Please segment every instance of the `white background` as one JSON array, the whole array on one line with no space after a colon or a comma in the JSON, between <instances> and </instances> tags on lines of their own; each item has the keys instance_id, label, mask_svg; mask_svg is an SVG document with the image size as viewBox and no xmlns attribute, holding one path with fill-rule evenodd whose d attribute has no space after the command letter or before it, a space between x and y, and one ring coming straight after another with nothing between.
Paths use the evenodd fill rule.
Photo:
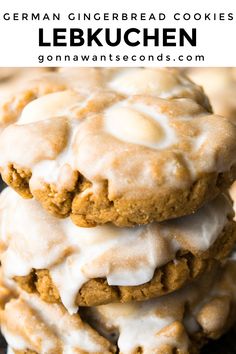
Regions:
<instances>
[{"instance_id":1,"label":"white background","mask_svg":"<svg viewBox=\"0 0 236 354\"><path fill-rule=\"evenodd\" d=\"M48 0L38 1L27 0L11 1L1 1L0 10L0 66L62 66L135 66L139 65L154 66L236 66L236 46L235 42L236 26L236 1L198 1L184 0L172 1L168 0L156 1L143 1L113 0L107 1L103 0L65 1L61 2ZM150 29L156 27L182 27L186 29L197 27L197 47L186 46L181 48L175 47L130 47L124 44L113 48L108 46L100 47L75 47L39 48L38 43L38 28L43 27L47 39L51 38L52 27L78 27L84 29L88 27L107 27L116 28L117 26L125 28L134 27L140 28L148 26ZM2 14L6 12L35 12L48 13L59 12L63 15L72 12L119 12L152 12L156 14L160 12L166 13L168 20L160 22L156 21L147 22L129 21L123 22L97 21L92 22L66 21L56 22L22 21L2 21ZM157 55L161 53L177 56L181 54L188 55L204 54L205 58L204 62L189 61L163 62L91 62L86 63L78 62L45 62L39 65L38 58L40 54L48 55L65 54L95 54L100 54L141 55L150 54ZM206 12L216 13L223 12L234 12L234 21L170 21L174 12L189 13L199 12L204 14Z\"/></svg>"}]
</instances>

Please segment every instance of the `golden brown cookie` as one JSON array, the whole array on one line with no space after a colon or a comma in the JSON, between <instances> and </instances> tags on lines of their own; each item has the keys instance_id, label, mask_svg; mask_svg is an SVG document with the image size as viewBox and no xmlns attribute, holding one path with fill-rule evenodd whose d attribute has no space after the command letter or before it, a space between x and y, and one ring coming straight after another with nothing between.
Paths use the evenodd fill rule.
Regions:
<instances>
[{"instance_id":1,"label":"golden brown cookie","mask_svg":"<svg viewBox=\"0 0 236 354\"><path fill-rule=\"evenodd\" d=\"M18 298L10 301L1 312L2 331L14 354L32 353L41 354L45 353L50 354L71 352L100 354L109 353L135 354L146 353L171 354L197 354L202 346L210 339L218 339L235 322L236 308L236 287L235 283L236 269L236 260L228 260L223 268L216 267L191 284L171 294L155 299L139 303L125 304L111 304L87 308L80 308L77 314L69 315L61 304L48 304L44 302L36 295L28 294L21 291Z\"/></svg>"},{"instance_id":2,"label":"golden brown cookie","mask_svg":"<svg viewBox=\"0 0 236 354\"><path fill-rule=\"evenodd\" d=\"M192 213L229 186L235 175L236 137L236 127L226 120L211 114L209 105L203 92L178 71L171 69L81 69L77 68L49 74L29 84L28 89L22 96L20 105L10 104L11 112L17 121L6 128L1 135L0 144L0 169L4 180L24 197L28 198L34 196L49 211L56 216L63 217L70 215L76 224L84 227L111 222L119 226L129 226L165 220ZM17 94L14 99L19 100Z\"/></svg>"},{"instance_id":3,"label":"golden brown cookie","mask_svg":"<svg viewBox=\"0 0 236 354\"><path fill-rule=\"evenodd\" d=\"M236 228L233 219L232 205L224 195L218 197L193 215L170 221L131 228L118 228L113 225L105 225L92 228L83 228L75 226L69 219L58 219L46 213L39 203L32 199L28 200L22 198L10 188L2 193L0 200L0 236L1 260L4 276L9 279L15 279L22 288L31 293L38 293L44 301L55 303L62 302L69 311L75 313L79 306L92 306L116 301L123 302L138 301L166 294L179 288L208 269L218 261L224 259L232 249L236 239Z\"/></svg>"}]
</instances>

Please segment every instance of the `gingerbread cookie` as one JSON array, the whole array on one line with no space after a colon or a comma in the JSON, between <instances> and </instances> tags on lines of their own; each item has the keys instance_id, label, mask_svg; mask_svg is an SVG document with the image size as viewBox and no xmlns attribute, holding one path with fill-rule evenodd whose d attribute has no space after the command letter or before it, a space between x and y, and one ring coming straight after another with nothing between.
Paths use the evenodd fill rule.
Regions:
<instances>
[{"instance_id":1,"label":"gingerbread cookie","mask_svg":"<svg viewBox=\"0 0 236 354\"><path fill-rule=\"evenodd\" d=\"M230 184L235 177L236 143L236 127L226 120L211 114L207 100L202 91L177 71L168 69L143 69L68 69L58 73L53 73L33 82L29 88L29 99L23 100L25 104L12 111L14 104L9 106L18 123L9 125L0 136L0 169L4 180L24 197L28 198L34 196L49 211L56 216L63 217L70 215L76 224L84 227L111 222L120 227L166 220L192 213L218 194Z\"/></svg>"},{"instance_id":2,"label":"gingerbread cookie","mask_svg":"<svg viewBox=\"0 0 236 354\"><path fill-rule=\"evenodd\" d=\"M49 354L70 352L77 353L94 353L98 354L111 353L134 354L147 353L170 354L174 353L185 354L194 354L199 353L199 349L207 340L219 338L235 321L236 309L236 287L235 283L236 269L236 262L230 259L222 269L216 267L210 272L205 274L190 285L174 293L155 299L140 303L124 304L111 304L88 308L80 308L77 314L69 315L61 304L46 304L36 295L19 292L19 297L7 303L1 313L1 321L2 331L14 354L41 354L45 353Z\"/></svg>"},{"instance_id":3,"label":"gingerbread cookie","mask_svg":"<svg viewBox=\"0 0 236 354\"><path fill-rule=\"evenodd\" d=\"M22 293L19 297L8 302L5 307L1 312L1 329L3 334L12 348L12 352L19 354L32 353L49 354L64 353L68 352L73 353L87 353L106 354L115 353L115 348L106 338L102 336L84 321L82 321L79 315L70 315L62 305L54 304L47 304L35 295L28 295Z\"/></svg>"},{"instance_id":4,"label":"gingerbread cookie","mask_svg":"<svg viewBox=\"0 0 236 354\"><path fill-rule=\"evenodd\" d=\"M174 220L129 228L117 228L111 224L89 228L76 227L69 219L58 219L46 213L37 201L24 199L10 189L6 189L2 194L0 200L0 242L1 254L0 258L4 275L8 279L15 279L22 288L29 292L38 292L44 301L62 303L72 314L77 311L78 306L92 306L116 301L125 302L137 300L143 300L171 292L179 288L208 269L219 260L224 259L232 249L236 239L236 229L233 217L232 206L228 199L221 195L194 214Z\"/></svg>"}]
</instances>

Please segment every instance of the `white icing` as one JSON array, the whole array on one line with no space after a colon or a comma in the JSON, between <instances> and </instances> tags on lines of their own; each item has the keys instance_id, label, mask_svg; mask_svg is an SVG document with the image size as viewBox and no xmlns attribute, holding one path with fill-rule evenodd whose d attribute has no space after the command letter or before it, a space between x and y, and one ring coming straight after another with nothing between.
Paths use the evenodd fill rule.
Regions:
<instances>
[{"instance_id":1,"label":"white icing","mask_svg":"<svg viewBox=\"0 0 236 354\"><path fill-rule=\"evenodd\" d=\"M4 336L11 347L17 350L31 349L44 354L59 352L65 354L74 354L83 351L90 353L101 353L103 349L103 343L95 332L80 320L77 315L71 316L60 304L49 304L43 301L36 295L30 295L26 293L21 293L20 299L14 300L7 304L5 316L8 316L5 323L2 326ZM12 315L22 319L23 330L20 328L21 324L19 321L14 322Z\"/></svg>"},{"instance_id":2,"label":"white icing","mask_svg":"<svg viewBox=\"0 0 236 354\"><path fill-rule=\"evenodd\" d=\"M159 69L153 68L129 68L118 72L108 84L108 87L120 93L128 96L131 95L139 95L152 96L166 99L176 97L193 97L193 83L184 76L180 75L175 75L178 73L172 69L160 68ZM195 95L198 91L200 95L199 87L195 86Z\"/></svg>"},{"instance_id":3,"label":"white icing","mask_svg":"<svg viewBox=\"0 0 236 354\"><path fill-rule=\"evenodd\" d=\"M159 69L159 70L147 68L147 69L134 68L130 68L123 71L114 77L111 81L109 85L110 88L120 93L128 95L135 95L139 94L148 95L153 95L164 98L170 96L174 86L175 90L177 85L177 89L179 84L175 76L169 73L165 70Z\"/></svg>"},{"instance_id":4,"label":"white icing","mask_svg":"<svg viewBox=\"0 0 236 354\"><path fill-rule=\"evenodd\" d=\"M27 348L27 343L22 337L18 336L15 334L13 334L9 331L3 326L1 326L1 331L7 342L10 346L16 350L23 350ZM10 349L10 353L13 353L12 349L11 351ZM8 354L8 352L6 353Z\"/></svg>"},{"instance_id":5,"label":"white icing","mask_svg":"<svg viewBox=\"0 0 236 354\"><path fill-rule=\"evenodd\" d=\"M188 245L190 240L191 247L202 251L206 250L214 243L217 238L222 227L225 223L227 213L232 212L229 201L225 198L218 197L211 203L206 204L203 208L199 209L197 213L187 216L188 221L185 222L186 218L184 217L177 218L177 219L166 222L168 224L169 230L173 229L176 235L181 235L182 242ZM211 206L213 202L214 207ZM200 236L201 240L198 240Z\"/></svg>"},{"instance_id":6,"label":"white icing","mask_svg":"<svg viewBox=\"0 0 236 354\"><path fill-rule=\"evenodd\" d=\"M73 181L73 173L76 169L75 167L74 156L71 152L75 137L79 128L80 121L76 120L70 120L70 133L67 144L64 150L58 155L57 159L53 160L42 160L32 166L32 177L30 180L30 187L33 191L37 189L41 189L44 183L52 184L51 183L56 184L59 190L65 188L69 190L74 188ZM69 171L65 170L65 166L69 166ZM72 186L70 186L72 180ZM62 172L65 171L65 173Z\"/></svg>"},{"instance_id":7,"label":"white icing","mask_svg":"<svg viewBox=\"0 0 236 354\"><path fill-rule=\"evenodd\" d=\"M50 324L53 329L54 333L62 340L64 344L64 348L63 353L66 354L73 353L76 348L78 347L85 350L89 352L99 352L101 349L98 343L95 342L92 337L86 329L82 325L80 329L76 322L72 320L69 314L63 311L61 307L56 304L52 305L44 302L37 296L33 296L24 294L24 298L27 302L31 308L38 312L40 316L44 323Z\"/></svg>"},{"instance_id":8,"label":"white icing","mask_svg":"<svg viewBox=\"0 0 236 354\"><path fill-rule=\"evenodd\" d=\"M141 302L135 302L127 304L110 304L83 309L83 322L80 317L80 309L76 315L71 315L59 304L46 303L37 296L20 291L19 298L8 303L3 312L3 332L11 347L15 349L35 348L40 342L41 354L54 353L57 347L64 354L74 354L83 350L90 353L106 353L108 345L103 336L116 344L119 352L126 354L132 354L139 346L144 354L163 352L168 349L175 348L182 352L188 352L191 344L190 336L201 332L206 339L211 330L221 334L232 318L230 311L234 311L236 304L236 286L235 282L236 262L232 260L228 260L223 267L216 267L199 278L176 292L154 299ZM92 324L94 330L87 324ZM112 339L111 333L116 333ZM21 329L21 322L25 324ZM54 351L50 351L50 344Z\"/></svg>"},{"instance_id":9,"label":"white icing","mask_svg":"<svg viewBox=\"0 0 236 354\"><path fill-rule=\"evenodd\" d=\"M121 304L111 304L103 305L93 309L87 309L93 313L95 318L101 319L101 323L97 325L102 327L104 323L107 329L111 328L118 329L118 343L119 351L125 354L132 354L135 348L141 347L145 354L157 352L165 344L169 344L180 349L184 352L188 352L190 341L188 336L200 330L199 319L198 315L203 308L215 298L223 296L231 298L231 304L236 301L236 286L234 280L236 268L236 262L230 264L221 272L214 271L205 274L198 280L196 280L191 284L175 292L165 296L139 303ZM229 315L225 307L226 314L221 313L219 309L215 307L209 312L204 315L204 317L211 316L212 322L210 326L217 326L220 317L221 321L219 326L225 326ZM180 324L184 325L182 335L177 328ZM207 333L208 328L203 328L202 331ZM204 325L209 326L207 321ZM187 312L185 305L187 305Z\"/></svg>"},{"instance_id":10,"label":"white icing","mask_svg":"<svg viewBox=\"0 0 236 354\"><path fill-rule=\"evenodd\" d=\"M154 308L158 309L158 304L165 306L165 296L162 301L152 300L140 303L138 306L130 304L111 304L98 307L98 311L102 313L108 323L119 329L118 347L122 353L133 353L134 348L141 347L146 349L148 346L149 352L156 350L160 345L164 343L165 338L157 334L160 330L169 325L173 322L173 316L165 317L158 316L158 312L155 314Z\"/></svg>"},{"instance_id":11,"label":"white icing","mask_svg":"<svg viewBox=\"0 0 236 354\"><path fill-rule=\"evenodd\" d=\"M67 90L64 91L48 94L32 101L23 109L21 116L18 121L18 124L25 124L39 121L47 119L66 115L67 117L71 109L76 106L80 103L82 98L74 91Z\"/></svg>"},{"instance_id":12,"label":"white icing","mask_svg":"<svg viewBox=\"0 0 236 354\"><path fill-rule=\"evenodd\" d=\"M75 226L69 219L58 219L46 213L40 205L34 200L24 200L13 191L8 189L2 193L0 203L0 218L1 246L2 250L1 259L3 270L6 277L10 278L29 274L32 268L39 269L49 269L51 276L59 291L63 303L71 313L76 311L75 298L82 285L91 278L105 277L110 285L126 285L131 286L143 284L152 279L155 269L174 259L177 251L181 248L199 252L207 250L213 243L227 222L227 216L231 211L231 206L226 199L222 196L212 202L193 215L161 224L155 223L144 226L138 226L134 228L118 228L111 225L107 225L90 228L83 228Z\"/></svg>"},{"instance_id":13,"label":"white icing","mask_svg":"<svg viewBox=\"0 0 236 354\"><path fill-rule=\"evenodd\" d=\"M140 104L131 105L125 102L122 102L110 108L105 112L104 123L104 130L114 136L123 141L158 149L163 149L172 146L178 140L174 131L170 126L169 120L165 115L159 114L153 109L144 105Z\"/></svg>"},{"instance_id":14,"label":"white icing","mask_svg":"<svg viewBox=\"0 0 236 354\"><path fill-rule=\"evenodd\" d=\"M208 144L208 135L206 131L205 133L203 129L197 138L193 139L192 144L195 151L199 151L199 149L200 149L205 145L203 144Z\"/></svg>"}]
</instances>

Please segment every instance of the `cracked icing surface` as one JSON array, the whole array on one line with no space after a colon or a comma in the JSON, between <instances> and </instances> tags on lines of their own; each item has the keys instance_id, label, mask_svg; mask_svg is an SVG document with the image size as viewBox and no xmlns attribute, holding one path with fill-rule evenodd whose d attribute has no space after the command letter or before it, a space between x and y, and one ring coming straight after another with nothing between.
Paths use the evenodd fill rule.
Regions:
<instances>
[{"instance_id":1,"label":"cracked icing surface","mask_svg":"<svg viewBox=\"0 0 236 354\"><path fill-rule=\"evenodd\" d=\"M58 219L46 213L37 201L23 199L12 190L7 189L1 194L0 205L0 230L1 262L4 274L8 278L13 278L17 276L27 276L33 270L47 269L53 282L57 289L63 303L71 313L77 311L76 297L81 288L91 279L106 278L109 286L135 286L144 284L153 279L155 270L175 259L177 252L190 252L194 255L200 256L210 249L228 225L233 216L231 204L226 197L220 196L193 215L160 224L156 223L132 228L118 228L110 224L91 228L83 228L75 226L69 219ZM207 258L216 257L210 254Z\"/></svg>"},{"instance_id":2,"label":"cracked icing surface","mask_svg":"<svg viewBox=\"0 0 236 354\"><path fill-rule=\"evenodd\" d=\"M236 128L224 119L210 114L206 98L199 88L193 84L175 69L78 69L62 69L58 72L44 75L26 85L27 90L23 91L14 98L21 105L15 109L13 103L7 106L17 123L12 124L3 131L0 142L0 167L4 180L24 197L33 196L41 202L43 206L56 216L63 217L71 215L74 222L80 226L92 226L113 221L117 226L129 226L148 223L154 220L160 221L193 212L219 193L220 190L230 183L232 168L235 162L235 147Z\"/></svg>"},{"instance_id":3,"label":"cracked icing surface","mask_svg":"<svg viewBox=\"0 0 236 354\"><path fill-rule=\"evenodd\" d=\"M60 304L47 304L35 295L30 295L20 291L19 297L7 303L1 313L1 319L2 331L15 354L30 353L44 354L55 353L78 353L82 352L95 353L111 353L116 352L126 354L137 354L141 351L145 354L155 353L162 354L173 353L175 349L181 354L198 353L199 347L208 339L215 339L224 333L235 320L236 299L235 274L236 270L235 261L229 259L222 269L216 268L188 286L172 294L137 304L112 304L95 307L80 309L77 315L69 315Z\"/></svg>"}]
</instances>

